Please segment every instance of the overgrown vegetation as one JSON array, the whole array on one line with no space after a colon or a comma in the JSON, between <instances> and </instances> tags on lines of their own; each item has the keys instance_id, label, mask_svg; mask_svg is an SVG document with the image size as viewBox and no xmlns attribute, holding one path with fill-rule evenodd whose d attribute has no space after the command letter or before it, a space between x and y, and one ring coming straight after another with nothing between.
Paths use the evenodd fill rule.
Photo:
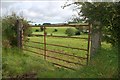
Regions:
<instances>
[{"instance_id":1,"label":"overgrown vegetation","mask_svg":"<svg viewBox=\"0 0 120 80\"><path fill-rule=\"evenodd\" d=\"M2 57L2 72L3 78L10 77L10 78L19 76L23 77L21 76L25 74L35 74L34 77L37 76L38 71L40 73L41 73L45 71L52 71L56 68L54 67L49 63L41 59L41 57L36 57L35 59L35 56L31 56L24 52L24 53L19 50L18 48L6 49L3 48ZM29 75L31 76L33 75ZM25 77L27 77L26 75Z\"/></svg>"},{"instance_id":2,"label":"overgrown vegetation","mask_svg":"<svg viewBox=\"0 0 120 80\"><path fill-rule=\"evenodd\" d=\"M93 27L93 32L100 32L100 38L103 38L101 37L102 33L103 33L105 37L105 40L110 43L114 46L114 45L118 45L118 37L120 32L117 30L120 29L119 25L120 27L119 21L120 23L120 2L101 2L103 3L99 2L83 2L85 3L80 2L76 2L73 4L76 4L78 8L76 9L80 11L77 13L81 16L83 16L83 18L81 19L77 18L77 21L81 21L82 20L92 23ZM80 7L81 5L81 9Z\"/></svg>"},{"instance_id":3,"label":"overgrown vegetation","mask_svg":"<svg viewBox=\"0 0 120 80\"><path fill-rule=\"evenodd\" d=\"M18 16L14 13L11 14L13 15L10 15L2 17L2 42L4 47L8 48L9 47L13 47L17 46L17 25L18 27L17 22L18 20L22 20L21 21L23 25L24 32L24 36L30 36L31 34L32 33L30 28L29 27L29 22L22 17Z\"/></svg>"},{"instance_id":4,"label":"overgrown vegetation","mask_svg":"<svg viewBox=\"0 0 120 80\"><path fill-rule=\"evenodd\" d=\"M76 72L68 74L69 75L76 77L85 78L118 78L118 52L116 48L111 47L111 46L110 44L102 43L102 48L96 53L99 53L95 55L94 58L92 58L89 65L85 67L84 67Z\"/></svg>"},{"instance_id":5,"label":"overgrown vegetation","mask_svg":"<svg viewBox=\"0 0 120 80\"><path fill-rule=\"evenodd\" d=\"M119 9L120 5L120 1L118 2L76 2L74 1L73 3L64 5L64 7L63 8L74 4L75 6L76 4L76 8L73 10L76 10L79 16L80 17L77 17L73 18L73 22L78 22L79 24L79 22L83 23L86 22L91 23L93 27L92 26L92 31L91 35L92 37L91 42L92 40L91 48L92 46L91 52L94 54L101 46L101 41L104 40L109 43L110 43L114 46L117 45L117 47L120 47L119 44L120 46L120 41L119 37L120 32L118 31L120 28L120 7Z\"/></svg>"},{"instance_id":6,"label":"overgrown vegetation","mask_svg":"<svg viewBox=\"0 0 120 80\"><path fill-rule=\"evenodd\" d=\"M77 70L77 71L66 70L62 68L60 69L55 67L51 64L45 61L40 57L37 55L32 54L28 52L25 52L25 54L21 53L18 54L18 50L17 48L4 50L3 48L3 55L2 60L3 58L2 66L3 64L3 71L2 69L3 74L3 78L10 77L15 77L17 76L25 78L21 75L29 75L26 77L31 76L33 79L34 77L39 78L118 78L118 53L115 48L112 48L110 44L103 43L102 49L98 51L94 58L92 59L89 65Z\"/></svg>"}]
</instances>

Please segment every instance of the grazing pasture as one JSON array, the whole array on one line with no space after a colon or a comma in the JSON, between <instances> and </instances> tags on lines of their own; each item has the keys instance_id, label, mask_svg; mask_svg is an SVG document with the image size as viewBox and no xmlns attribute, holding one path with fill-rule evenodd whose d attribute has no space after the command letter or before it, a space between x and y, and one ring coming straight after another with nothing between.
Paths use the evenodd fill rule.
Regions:
<instances>
[{"instance_id":1,"label":"grazing pasture","mask_svg":"<svg viewBox=\"0 0 120 80\"><path fill-rule=\"evenodd\" d=\"M13 49L9 49L5 50L3 48L2 57L2 77L5 78L24 78L28 77L29 78L62 78L95 78L117 78L118 74L118 53L116 49L111 47L111 45L104 42L103 41L101 50L97 51L98 55L95 55L93 59L91 61L89 65L81 68L76 71L60 68L54 67L51 63L47 63L49 62L42 59L44 58L42 56L40 57L37 55L33 53L28 52L24 52L24 55L23 52L18 53L18 49L14 48ZM22 76L25 75L27 76Z\"/></svg>"},{"instance_id":2,"label":"grazing pasture","mask_svg":"<svg viewBox=\"0 0 120 80\"><path fill-rule=\"evenodd\" d=\"M48 45L46 46L48 50L56 51L56 52L60 52L62 54L55 53L55 52L51 52L47 51L47 55L50 56L55 57L61 59L68 60L66 61L71 61L75 63L79 63L85 65L86 65L87 61L86 63L86 59L78 58L79 57L87 58L87 51L86 51L75 49L68 48L68 47L79 48L87 49L88 40L87 39L71 38L67 38L51 37L54 36L68 36L65 33L65 32L68 27L67 28L65 27L51 27L46 29L47 35L53 34L51 35L53 36L50 36L46 37L46 43L49 44L54 44L59 45L66 46L66 48L64 47L54 46ZM32 37L28 37L29 41L25 43L25 47L24 47L25 49L34 51L44 55L44 50L42 50L34 48L35 47L44 49L42 48L44 48L44 44L34 43L30 41L38 42L43 43L44 43L44 37L42 36L30 36ZM65 62L57 59L52 59L54 58L47 57L47 61L56 63L67 66L67 67L76 68L76 69L81 67L81 66L76 64L70 63ZM45 32L41 31L40 30L41 29L37 27L32 27L32 34L38 34L43 35L44 33ZM88 35L86 34L82 34L77 36L71 36L73 37L77 37L88 38ZM72 27L73 30L76 31L78 30ZM68 56L63 54L73 55L72 56ZM77 57L72 57L74 56L79 56ZM55 29L57 29L56 33L55 30ZM35 31L38 30L39 30L39 31L40 32L36 31L38 32ZM43 57L42 55L41 57Z\"/></svg>"}]
</instances>

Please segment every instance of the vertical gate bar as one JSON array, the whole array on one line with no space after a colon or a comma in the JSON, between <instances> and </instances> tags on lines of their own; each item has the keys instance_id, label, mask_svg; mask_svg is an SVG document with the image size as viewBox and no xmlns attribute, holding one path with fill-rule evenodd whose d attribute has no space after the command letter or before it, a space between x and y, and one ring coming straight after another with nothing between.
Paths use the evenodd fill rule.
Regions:
<instances>
[{"instance_id":1,"label":"vertical gate bar","mask_svg":"<svg viewBox=\"0 0 120 80\"><path fill-rule=\"evenodd\" d=\"M44 25L44 59L46 60L46 30L45 29L46 29Z\"/></svg>"},{"instance_id":2,"label":"vertical gate bar","mask_svg":"<svg viewBox=\"0 0 120 80\"><path fill-rule=\"evenodd\" d=\"M87 65L88 65L90 58L89 52L90 48L90 35L91 31L90 27L90 23L89 23L88 27L89 29L88 36L88 40L87 53Z\"/></svg>"}]
</instances>

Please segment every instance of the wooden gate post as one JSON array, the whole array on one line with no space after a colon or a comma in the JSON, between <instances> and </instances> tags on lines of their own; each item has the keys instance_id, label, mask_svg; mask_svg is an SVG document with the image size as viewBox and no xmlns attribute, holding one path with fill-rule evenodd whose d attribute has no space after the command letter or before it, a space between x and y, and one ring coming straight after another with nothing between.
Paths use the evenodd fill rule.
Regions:
<instances>
[{"instance_id":1,"label":"wooden gate post","mask_svg":"<svg viewBox=\"0 0 120 80\"><path fill-rule=\"evenodd\" d=\"M92 26L89 22L88 28L89 26L88 38L88 42L87 55L87 66L89 64L90 58L90 52L91 44L90 46L91 42L91 28Z\"/></svg>"},{"instance_id":2,"label":"wooden gate post","mask_svg":"<svg viewBox=\"0 0 120 80\"><path fill-rule=\"evenodd\" d=\"M46 31L45 29L46 29L44 25L44 58L46 61L46 34L47 36Z\"/></svg>"},{"instance_id":3,"label":"wooden gate post","mask_svg":"<svg viewBox=\"0 0 120 80\"><path fill-rule=\"evenodd\" d=\"M23 48L22 47L22 27L23 29L22 21L21 20L17 20L17 42L18 40L17 44L19 49Z\"/></svg>"}]
</instances>

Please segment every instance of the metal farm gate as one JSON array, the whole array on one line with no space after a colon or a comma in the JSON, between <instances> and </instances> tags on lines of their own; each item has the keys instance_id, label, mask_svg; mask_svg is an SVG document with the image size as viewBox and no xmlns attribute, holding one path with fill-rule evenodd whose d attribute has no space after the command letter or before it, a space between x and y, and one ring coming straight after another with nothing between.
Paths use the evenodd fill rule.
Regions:
<instances>
[{"instance_id":1,"label":"metal farm gate","mask_svg":"<svg viewBox=\"0 0 120 80\"><path fill-rule=\"evenodd\" d=\"M49 58L52 58L56 60L59 60L64 62L73 64L82 66L87 65L90 59L90 45L91 41L90 39L91 35L90 37L91 31L91 25L87 23L83 23L85 24L60 24L42 25L37 27L40 27L38 28L43 27L44 33L43 35L38 34L34 34L34 35L40 37L38 36L43 36L43 41L45 42L31 41L27 41L32 43L41 44L45 46L42 48L29 45L23 44L25 40L24 41L23 36L20 36L24 33L23 32L19 27L18 32L18 45L20 48L21 46L23 50L26 51L38 54L38 55L42 55L46 61L48 57ZM47 36L46 29L49 27L81 27L83 26L88 27L88 38L78 37L60 36L48 35ZM75 47L71 47L58 44L47 43L46 38L47 37L51 37L66 38L81 39L87 39L87 44L86 49L82 48ZM47 49L47 45L52 46L67 48L79 50L87 52L86 53L86 57L76 56L77 55L67 54L68 53L53 50ZM46 52L50 52L63 55L67 56L71 56L79 59L83 59L86 60L86 64L82 64L77 62L74 62L67 60L52 56L46 54L48 53ZM34 48L41 50L45 51L44 52L43 54L38 52L23 48L25 47L23 46ZM64 65L58 64L60 63L55 63L54 61L50 62L53 63L55 65L63 67L69 69L75 70L74 68L68 67ZM18 26L21 27L21 25ZM32 25L31 27L33 27Z\"/></svg>"}]
</instances>

